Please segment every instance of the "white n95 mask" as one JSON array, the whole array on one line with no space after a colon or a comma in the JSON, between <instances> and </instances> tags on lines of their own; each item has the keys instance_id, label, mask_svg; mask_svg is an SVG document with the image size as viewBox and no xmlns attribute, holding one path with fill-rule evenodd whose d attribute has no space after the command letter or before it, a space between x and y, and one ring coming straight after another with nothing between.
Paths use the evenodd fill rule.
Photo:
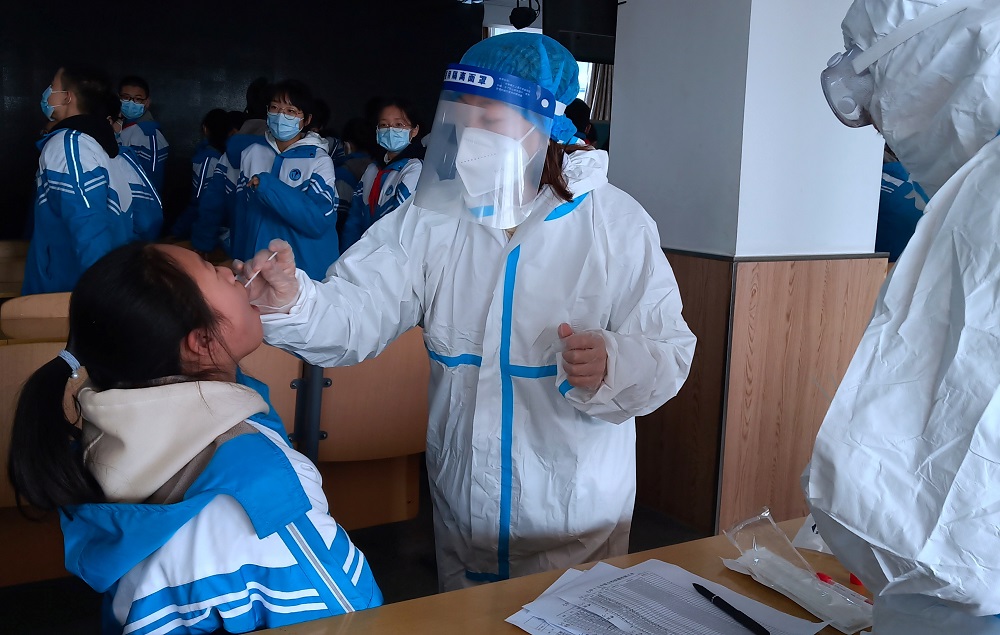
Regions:
<instances>
[{"instance_id":1,"label":"white n95 mask","mask_svg":"<svg viewBox=\"0 0 1000 635\"><path fill-rule=\"evenodd\" d=\"M523 188L522 176L527 168L529 156L519 140L501 134L478 128L467 128L461 133L455 164L456 170L470 196L477 197L512 186L519 190Z\"/></svg>"}]
</instances>

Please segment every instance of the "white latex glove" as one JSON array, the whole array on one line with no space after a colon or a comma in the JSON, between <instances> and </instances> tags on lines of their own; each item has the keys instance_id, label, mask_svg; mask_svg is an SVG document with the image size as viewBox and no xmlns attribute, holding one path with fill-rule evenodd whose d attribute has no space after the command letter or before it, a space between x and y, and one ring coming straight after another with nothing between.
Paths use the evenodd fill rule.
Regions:
<instances>
[{"instance_id":1,"label":"white latex glove","mask_svg":"<svg viewBox=\"0 0 1000 635\"><path fill-rule=\"evenodd\" d=\"M235 259L232 264L233 271L244 280L252 280L248 289L248 294L251 304L259 308L262 314L275 313L287 313L297 298L299 291L294 256L291 246L286 241L275 239L268 244L268 249L257 252L251 261L245 263ZM259 275L254 276L259 270Z\"/></svg>"}]
</instances>

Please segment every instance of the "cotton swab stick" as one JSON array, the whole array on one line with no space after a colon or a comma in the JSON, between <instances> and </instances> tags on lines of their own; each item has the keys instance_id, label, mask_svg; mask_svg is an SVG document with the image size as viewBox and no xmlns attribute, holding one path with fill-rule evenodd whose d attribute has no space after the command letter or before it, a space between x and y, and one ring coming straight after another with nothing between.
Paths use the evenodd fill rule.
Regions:
<instances>
[{"instance_id":1,"label":"cotton swab stick","mask_svg":"<svg viewBox=\"0 0 1000 635\"><path fill-rule=\"evenodd\" d=\"M244 286L248 288L252 282L260 273L262 269L258 269L248 280ZM268 262L272 260L277 256L277 252L272 252L271 256L264 262Z\"/></svg>"}]
</instances>

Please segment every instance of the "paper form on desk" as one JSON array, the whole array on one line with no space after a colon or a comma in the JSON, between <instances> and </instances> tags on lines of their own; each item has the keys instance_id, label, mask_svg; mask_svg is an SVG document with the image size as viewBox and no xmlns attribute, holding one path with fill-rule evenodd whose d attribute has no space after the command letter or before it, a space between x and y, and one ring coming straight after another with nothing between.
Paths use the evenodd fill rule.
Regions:
<instances>
[{"instance_id":1,"label":"paper form on desk","mask_svg":"<svg viewBox=\"0 0 1000 635\"><path fill-rule=\"evenodd\" d=\"M622 635L621 630L595 616L584 611L577 611L584 614L580 616L590 623L587 631L571 630L552 624L530 612L526 607L520 611L509 617L506 621L533 635L581 635L593 633L595 635ZM584 571L569 569L539 597L550 595L567 586L579 577L585 574ZM566 610L575 609L571 604L563 602ZM621 570L609 565L603 565L616 570Z\"/></svg>"},{"instance_id":2,"label":"paper form on desk","mask_svg":"<svg viewBox=\"0 0 1000 635\"><path fill-rule=\"evenodd\" d=\"M747 635L747 629L695 592L691 584L696 582L711 590L767 628L772 635L814 635L826 625L795 618L679 568L656 560L652 560L624 570L600 564L551 594L545 594L525 607L532 616L572 633L624 633L628 635ZM608 623L615 628L609 631L589 631L584 623L596 617L598 623Z\"/></svg>"}]
</instances>

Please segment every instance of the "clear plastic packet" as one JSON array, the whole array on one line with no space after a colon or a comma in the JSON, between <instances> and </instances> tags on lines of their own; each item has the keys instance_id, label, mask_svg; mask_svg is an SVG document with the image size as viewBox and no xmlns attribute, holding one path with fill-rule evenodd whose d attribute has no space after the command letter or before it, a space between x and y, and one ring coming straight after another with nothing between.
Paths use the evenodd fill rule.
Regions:
<instances>
[{"instance_id":1,"label":"clear plastic packet","mask_svg":"<svg viewBox=\"0 0 1000 635\"><path fill-rule=\"evenodd\" d=\"M738 523L723 533L742 554L739 559L725 561L726 566L735 571L749 575L759 582L781 593L843 633L852 634L872 625L872 606L865 597L840 584L823 581L792 545L785 534L775 524L767 507L760 514Z\"/></svg>"},{"instance_id":2,"label":"clear plastic packet","mask_svg":"<svg viewBox=\"0 0 1000 635\"><path fill-rule=\"evenodd\" d=\"M791 544L798 549L807 549L828 554L832 554L832 552L819 533L815 522L811 514L806 517L802 527L793 539Z\"/></svg>"}]
</instances>

